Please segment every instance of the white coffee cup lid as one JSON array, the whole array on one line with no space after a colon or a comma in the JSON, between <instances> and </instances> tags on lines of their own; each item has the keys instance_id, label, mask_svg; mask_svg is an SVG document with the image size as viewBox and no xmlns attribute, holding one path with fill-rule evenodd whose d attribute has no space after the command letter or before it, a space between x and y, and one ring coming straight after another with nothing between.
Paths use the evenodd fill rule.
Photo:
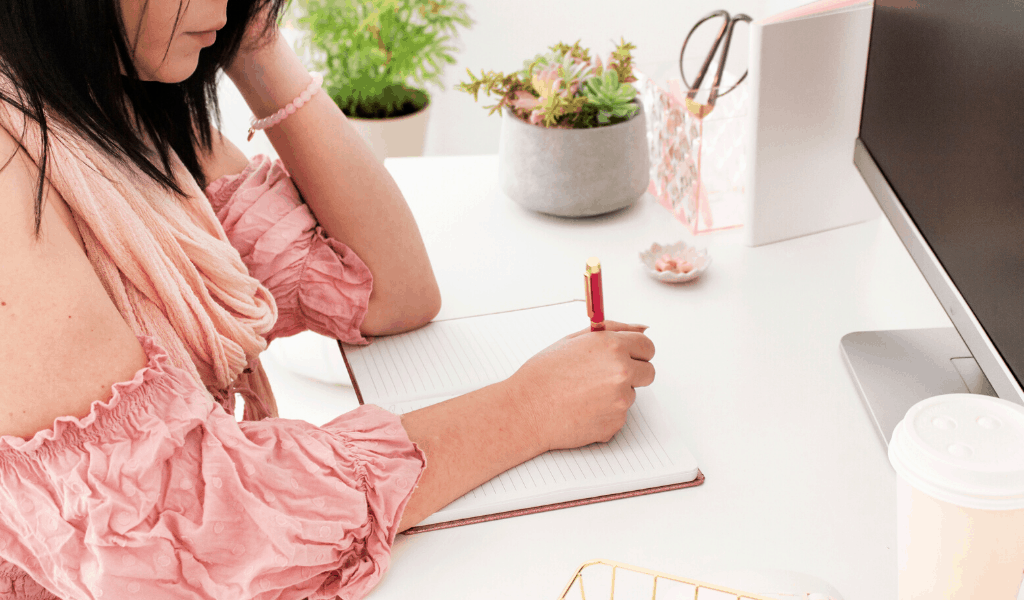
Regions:
<instances>
[{"instance_id":1,"label":"white coffee cup lid","mask_svg":"<svg viewBox=\"0 0 1024 600\"><path fill-rule=\"evenodd\" d=\"M893 468L912 486L938 499L968 508L995 510L1024 509L1024 406L993 397L971 394L947 394L926 399L914 405L895 429L888 452Z\"/></svg>"}]
</instances>

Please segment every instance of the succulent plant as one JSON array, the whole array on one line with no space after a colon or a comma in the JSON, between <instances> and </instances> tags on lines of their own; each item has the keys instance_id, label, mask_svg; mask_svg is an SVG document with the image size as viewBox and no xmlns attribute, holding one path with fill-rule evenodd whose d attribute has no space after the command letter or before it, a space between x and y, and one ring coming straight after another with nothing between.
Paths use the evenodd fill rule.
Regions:
<instances>
[{"instance_id":1,"label":"succulent plant","mask_svg":"<svg viewBox=\"0 0 1024 600\"><path fill-rule=\"evenodd\" d=\"M638 110L638 106L633 101L636 95L636 89L628 83L620 82L617 71L613 69L605 69L601 75L589 79L584 86L584 95L598 110L597 120L599 124L606 125L617 119L621 120L630 119Z\"/></svg>"},{"instance_id":2,"label":"succulent plant","mask_svg":"<svg viewBox=\"0 0 1024 600\"><path fill-rule=\"evenodd\" d=\"M637 79L633 76L631 51L636 47L622 40L604 63L600 58L591 58L590 51L580 46L579 40L571 46L561 43L551 46L549 51L524 62L524 69L507 75L493 71L481 71L480 78L467 70L471 81L458 84L458 89L473 94L476 100L480 91L498 96L498 103L488 107L492 114L504 108L528 122L548 127L569 128L586 128L614 124L631 118L640 109L635 101L637 90L630 84Z\"/></svg>"}]
</instances>

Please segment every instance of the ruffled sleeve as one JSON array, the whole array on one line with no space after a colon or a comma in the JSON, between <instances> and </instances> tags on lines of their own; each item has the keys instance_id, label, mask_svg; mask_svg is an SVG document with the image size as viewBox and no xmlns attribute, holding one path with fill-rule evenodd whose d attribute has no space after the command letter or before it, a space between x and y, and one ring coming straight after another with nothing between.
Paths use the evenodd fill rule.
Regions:
<instances>
[{"instance_id":1,"label":"ruffled sleeve","mask_svg":"<svg viewBox=\"0 0 1024 600\"><path fill-rule=\"evenodd\" d=\"M238 423L213 402L184 371L173 366L151 337L140 337L149 362L131 381L114 384L111 401L94 403L86 418L64 417L31 438L0 437L0 598L156 598L173 593L174 598L361 598L385 572L400 517L425 464L421 451L409 440L397 416L375 407L361 407L321 427L281 418Z\"/></svg>"},{"instance_id":2,"label":"ruffled sleeve","mask_svg":"<svg viewBox=\"0 0 1024 600\"><path fill-rule=\"evenodd\" d=\"M0 558L0 600L60 600L32 579L23 571L14 565Z\"/></svg>"},{"instance_id":3,"label":"ruffled sleeve","mask_svg":"<svg viewBox=\"0 0 1024 600\"><path fill-rule=\"evenodd\" d=\"M277 302L279 317L267 340L293 335L307 329L350 343L366 343L359 330L366 313L372 286L372 275L361 259L346 245L326 235L305 203L281 161L257 154L240 174L220 178L209 185L205 192L231 243L240 253L251 274L269 289Z\"/></svg>"}]
</instances>

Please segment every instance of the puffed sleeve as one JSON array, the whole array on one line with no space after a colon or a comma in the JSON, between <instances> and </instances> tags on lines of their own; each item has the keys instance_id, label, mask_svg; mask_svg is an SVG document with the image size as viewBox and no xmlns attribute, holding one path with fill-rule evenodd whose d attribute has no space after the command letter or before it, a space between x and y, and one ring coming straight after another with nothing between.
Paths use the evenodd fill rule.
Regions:
<instances>
[{"instance_id":1,"label":"puffed sleeve","mask_svg":"<svg viewBox=\"0 0 1024 600\"><path fill-rule=\"evenodd\" d=\"M59 600L20 569L14 565L0 558L0 600Z\"/></svg>"},{"instance_id":2,"label":"puffed sleeve","mask_svg":"<svg viewBox=\"0 0 1024 600\"><path fill-rule=\"evenodd\" d=\"M326 235L305 203L280 160L274 160L257 154L240 174L221 178L211 183L205 192L231 243L240 253L251 274L268 288L276 300L279 312L278 322L266 338L286 337L308 329L349 343L366 343L359 330L366 313L372 286L372 276L364 262L345 244Z\"/></svg>"},{"instance_id":3,"label":"puffed sleeve","mask_svg":"<svg viewBox=\"0 0 1024 600\"><path fill-rule=\"evenodd\" d=\"M29 439L0 436L0 596L49 598L41 588L60 598L160 598L172 591L175 598L361 598L374 586L388 566L390 549L403 511L426 463L423 454L408 438L397 416L375 407L361 407L321 427L282 418L238 423L182 371L170 364L165 353L148 337L140 337L149 362L131 381L114 384L110 401L94 403L85 418L64 417Z\"/></svg>"}]
</instances>

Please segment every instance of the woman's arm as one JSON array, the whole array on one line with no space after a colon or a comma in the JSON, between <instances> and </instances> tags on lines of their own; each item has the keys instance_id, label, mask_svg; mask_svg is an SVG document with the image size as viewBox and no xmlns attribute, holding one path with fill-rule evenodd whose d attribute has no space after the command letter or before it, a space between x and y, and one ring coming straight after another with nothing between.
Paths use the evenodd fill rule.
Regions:
<instances>
[{"instance_id":1,"label":"woman's arm","mask_svg":"<svg viewBox=\"0 0 1024 600\"><path fill-rule=\"evenodd\" d=\"M361 329L365 335L383 335L413 329L431 320L440 309L440 294L423 242L412 214L396 184L328 95L321 91L299 110L266 132L314 215L329 235L351 247L370 269L374 281L367 314ZM227 72L257 117L265 117L284 107L307 87L312 78L285 39L275 31L273 40L259 49L241 53Z\"/></svg>"}]
</instances>

